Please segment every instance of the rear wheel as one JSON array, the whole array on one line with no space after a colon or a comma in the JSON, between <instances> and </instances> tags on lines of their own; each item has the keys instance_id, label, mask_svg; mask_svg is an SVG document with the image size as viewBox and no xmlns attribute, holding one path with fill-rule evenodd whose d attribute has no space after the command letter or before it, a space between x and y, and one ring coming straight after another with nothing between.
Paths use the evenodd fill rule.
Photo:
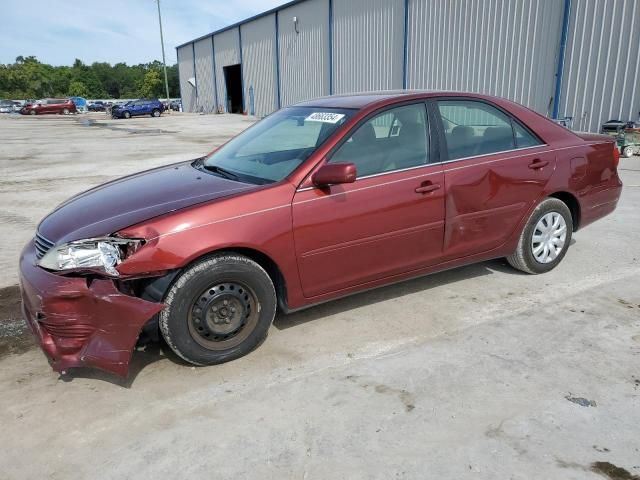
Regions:
<instances>
[{"instance_id":1,"label":"rear wheel","mask_svg":"<svg viewBox=\"0 0 640 480\"><path fill-rule=\"evenodd\" d=\"M626 158L631 158L629 157L633 156L633 150L631 146L625 146L622 150L621 155Z\"/></svg>"},{"instance_id":2,"label":"rear wheel","mask_svg":"<svg viewBox=\"0 0 640 480\"><path fill-rule=\"evenodd\" d=\"M151 114L152 117L159 117L161 112L159 111L161 110L155 109L154 109Z\"/></svg>"},{"instance_id":3,"label":"rear wheel","mask_svg":"<svg viewBox=\"0 0 640 480\"><path fill-rule=\"evenodd\" d=\"M226 362L246 355L263 341L275 316L277 303L274 286L265 270L249 258L234 254L221 254L201 260L187 269L175 282L169 290L164 301L167 306L160 314L160 331L171 349L184 360L197 365L210 365Z\"/></svg>"},{"instance_id":4,"label":"rear wheel","mask_svg":"<svg viewBox=\"0 0 640 480\"><path fill-rule=\"evenodd\" d=\"M521 234L516 251L506 259L511 266L526 273L535 274L545 273L556 267L564 257L568 249L572 236L573 222L570 210L564 202L555 198L547 198L536 207Z\"/></svg>"}]
</instances>

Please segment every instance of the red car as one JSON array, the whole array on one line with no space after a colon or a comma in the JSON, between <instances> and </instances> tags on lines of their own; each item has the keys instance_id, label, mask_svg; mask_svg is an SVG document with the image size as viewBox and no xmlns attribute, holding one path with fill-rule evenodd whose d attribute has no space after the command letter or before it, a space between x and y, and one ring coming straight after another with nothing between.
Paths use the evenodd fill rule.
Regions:
<instances>
[{"instance_id":1,"label":"red car","mask_svg":"<svg viewBox=\"0 0 640 480\"><path fill-rule=\"evenodd\" d=\"M176 354L195 365L211 365L246 355L264 339L278 309L286 313L357 292L470 263L505 256L513 267L535 275L554 269L567 253L573 232L614 211L623 187L617 173L619 154L613 138L594 134L577 134L518 104L491 96L440 92L386 92L316 99L277 111L204 158L146 171L111 182L71 198L40 222L35 238L24 249L20 261L24 315L56 372L72 367L93 366L125 376L132 352L141 331L160 333Z\"/></svg>"},{"instance_id":2,"label":"red car","mask_svg":"<svg viewBox=\"0 0 640 480\"><path fill-rule=\"evenodd\" d=\"M36 103L25 105L20 111L21 114L26 115L55 114L63 114L78 113L75 105L71 99L45 99Z\"/></svg>"}]
</instances>

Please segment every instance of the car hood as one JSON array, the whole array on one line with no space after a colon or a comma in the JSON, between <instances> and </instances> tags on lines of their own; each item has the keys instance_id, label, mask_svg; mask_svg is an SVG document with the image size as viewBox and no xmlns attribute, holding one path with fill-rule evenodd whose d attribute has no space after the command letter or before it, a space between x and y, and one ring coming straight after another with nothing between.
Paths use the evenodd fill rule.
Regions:
<instances>
[{"instance_id":1,"label":"car hood","mask_svg":"<svg viewBox=\"0 0 640 480\"><path fill-rule=\"evenodd\" d=\"M223 178L197 169L190 162L158 168L115 180L74 196L59 206L40 223L37 233L56 244L71 241L108 235L151 218L197 204L255 189L260 187Z\"/></svg>"}]
</instances>

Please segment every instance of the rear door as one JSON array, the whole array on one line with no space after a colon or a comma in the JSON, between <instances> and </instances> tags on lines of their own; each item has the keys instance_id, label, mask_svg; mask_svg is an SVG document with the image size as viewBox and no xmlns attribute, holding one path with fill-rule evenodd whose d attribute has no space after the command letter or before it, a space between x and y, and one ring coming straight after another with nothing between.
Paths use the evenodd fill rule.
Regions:
<instances>
[{"instance_id":1,"label":"rear door","mask_svg":"<svg viewBox=\"0 0 640 480\"><path fill-rule=\"evenodd\" d=\"M437 100L435 104L440 115L443 142L446 146L446 160L444 164L444 178L446 201L446 220L444 242L444 255L447 260L489 251L502 245L512 233L525 214L540 197L555 168L555 154L547 152L547 146L527 128L506 112L485 101L458 98Z\"/></svg>"},{"instance_id":2,"label":"rear door","mask_svg":"<svg viewBox=\"0 0 640 480\"><path fill-rule=\"evenodd\" d=\"M40 113L55 113L55 107L56 109L55 101L50 99L48 100L44 100L42 104L41 103L41 108Z\"/></svg>"},{"instance_id":3,"label":"rear door","mask_svg":"<svg viewBox=\"0 0 640 480\"><path fill-rule=\"evenodd\" d=\"M438 163L437 150L430 136L425 103L416 103L384 110L368 118L348 134L343 142L328 158L328 162L355 163L358 177L354 183L337 185L326 188L308 188L297 191L293 203L293 223L296 253L304 295L312 297L417 269L439 262L441 256L444 220L444 195L442 166Z\"/></svg>"}]
</instances>

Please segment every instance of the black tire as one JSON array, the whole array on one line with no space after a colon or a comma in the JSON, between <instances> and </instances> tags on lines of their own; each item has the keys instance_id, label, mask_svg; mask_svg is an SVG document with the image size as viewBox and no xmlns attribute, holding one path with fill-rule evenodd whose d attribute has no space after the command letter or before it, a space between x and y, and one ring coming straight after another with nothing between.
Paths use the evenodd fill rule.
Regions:
<instances>
[{"instance_id":1,"label":"black tire","mask_svg":"<svg viewBox=\"0 0 640 480\"><path fill-rule=\"evenodd\" d=\"M151 114L152 117L159 117L161 113L159 109L154 109Z\"/></svg>"},{"instance_id":2,"label":"black tire","mask_svg":"<svg viewBox=\"0 0 640 480\"><path fill-rule=\"evenodd\" d=\"M63 116L64 115L68 115L69 114L69 110L66 108L65 107L62 111Z\"/></svg>"},{"instance_id":3,"label":"black tire","mask_svg":"<svg viewBox=\"0 0 640 480\"><path fill-rule=\"evenodd\" d=\"M128 111L124 111L122 115L125 119L129 119L131 116L130 112Z\"/></svg>"},{"instance_id":4,"label":"black tire","mask_svg":"<svg viewBox=\"0 0 640 480\"><path fill-rule=\"evenodd\" d=\"M268 274L260 265L248 258L237 254L230 253L211 256L197 262L183 272L168 290L164 302L167 306L159 315L160 330L166 342L175 353L187 362L197 365L213 365L233 360L248 354L265 339L276 312L277 304L274 286Z\"/></svg>"},{"instance_id":5,"label":"black tire","mask_svg":"<svg viewBox=\"0 0 640 480\"><path fill-rule=\"evenodd\" d=\"M30 113L30 115L35 115L38 113L34 110L32 110L28 113Z\"/></svg>"},{"instance_id":6,"label":"black tire","mask_svg":"<svg viewBox=\"0 0 640 480\"><path fill-rule=\"evenodd\" d=\"M621 154L624 158L629 158L633 156L633 150L631 146L627 146L622 149Z\"/></svg>"},{"instance_id":7,"label":"black tire","mask_svg":"<svg viewBox=\"0 0 640 480\"><path fill-rule=\"evenodd\" d=\"M531 215L520 236L516 251L511 255L507 257L508 263L515 269L531 274L539 274L547 272L556 267L563 259L567 251L571 241L573 226L573 222L571 212L565 203L558 199L554 198L547 198L538 205ZM534 255L532 242L534 233L538 224L543 217L550 213L557 213L561 215L565 222L566 226L566 237L561 251L557 254L556 258L548 263L542 263L536 259Z\"/></svg>"}]
</instances>

